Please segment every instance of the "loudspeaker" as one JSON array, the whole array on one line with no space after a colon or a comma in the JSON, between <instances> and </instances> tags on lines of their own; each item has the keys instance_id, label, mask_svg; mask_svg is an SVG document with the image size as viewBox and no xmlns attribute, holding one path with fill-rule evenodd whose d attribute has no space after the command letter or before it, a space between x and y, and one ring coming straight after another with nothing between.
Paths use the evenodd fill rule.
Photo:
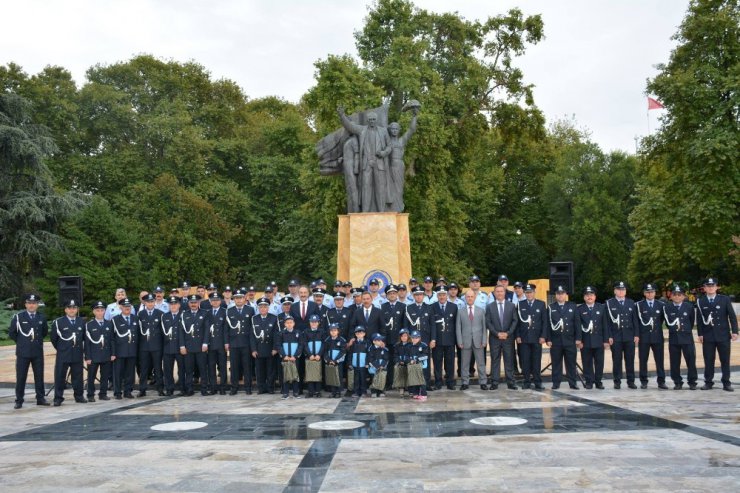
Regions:
<instances>
[{"instance_id":1,"label":"loudspeaker","mask_svg":"<svg viewBox=\"0 0 740 493\"><path fill-rule=\"evenodd\" d=\"M573 262L568 261L566 262L549 262L549 272L550 292L554 293L557 286L560 285L564 286L570 296L574 295L574 271Z\"/></svg>"},{"instance_id":2,"label":"loudspeaker","mask_svg":"<svg viewBox=\"0 0 740 493\"><path fill-rule=\"evenodd\" d=\"M81 276L63 276L58 278L59 296L58 295L59 302L59 306L63 307L70 299L74 299L79 306L83 306L83 280Z\"/></svg>"}]
</instances>

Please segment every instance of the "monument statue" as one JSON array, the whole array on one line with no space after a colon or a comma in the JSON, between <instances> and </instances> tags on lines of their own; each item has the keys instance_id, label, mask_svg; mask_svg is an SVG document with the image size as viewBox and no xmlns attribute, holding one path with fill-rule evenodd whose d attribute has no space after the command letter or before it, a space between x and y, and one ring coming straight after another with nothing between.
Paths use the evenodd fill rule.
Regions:
<instances>
[{"instance_id":1,"label":"monument statue","mask_svg":"<svg viewBox=\"0 0 740 493\"><path fill-rule=\"evenodd\" d=\"M406 145L416 129L419 101L413 100L403 106L403 111L411 110L413 115L409 128L404 135L400 136L400 126L396 121L387 126L388 107L384 106L347 116L342 107L338 107L338 114L343 127L322 139L315 147L320 159L320 174L325 175L344 173L347 198L347 212L402 212L404 208L403 195L405 168L403 159Z\"/></svg>"}]
</instances>

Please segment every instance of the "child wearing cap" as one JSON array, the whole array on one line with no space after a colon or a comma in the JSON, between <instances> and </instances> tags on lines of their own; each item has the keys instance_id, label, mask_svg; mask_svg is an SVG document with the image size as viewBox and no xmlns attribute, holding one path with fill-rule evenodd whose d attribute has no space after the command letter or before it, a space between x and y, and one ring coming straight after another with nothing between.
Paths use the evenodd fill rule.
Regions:
<instances>
[{"instance_id":1,"label":"child wearing cap","mask_svg":"<svg viewBox=\"0 0 740 493\"><path fill-rule=\"evenodd\" d=\"M404 328L399 331L399 340L395 345L394 356L395 372L394 370L393 388L399 389L399 393L402 397L406 395L408 374L407 370L407 366L411 358L411 343L408 329Z\"/></svg>"},{"instance_id":2,"label":"child wearing cap","mask_svg":"<svg viewBox=\"0 0 740 493\"><path fill-rule=\"evenodd\" d=\"M333 322L329 327L329 336L325 339L324 344L325 348L324 353L324 361L326 365L325 372L325 382L333 398L337 398L341 396L341 377L343 374L343 369L346 353L346 340L339 335L339 324Z\"/></svg>"},{"instance_id":3,"label":"child wearing cap","mask_svg":"<svg viewBox=\"0 0 740 493\"><path fill-rule=\"evenodd\" d=\"M384 338L381 334L377 333L372 336L373 343L368 352L368 368L369 374L373 376L373 381L371 387L371 397L385 397L386 395L384 391L385 387L385 378L389 361L389 350L385 347Z\"/></svg>"},{"instance_id":4,"label":"child wearing cap","mask_svg":"<svg viewBox=\"0 0 740 493\"><path fill-rule=\"evenodd\" d=\"M350 387L354 397L361 397L366 393L367 389L368 361L367 360L370 343L365 339L365 328L362 326L357 326L354 331L355 335L354 341L347 351L350 355L351 375L351 382L348 381L348 387Z\"/></svg>"},{"instance_id":5,"label":"child wearing cap","mask_svg":"<svg viewBox=\"0 0 740 493\"><path fill-rule=\"evenodd\" d=\"M294 331L294 319L291 317L284 319L284 330L279 333L275 340L275 348L278 352L283 362L282 398L287 399L291 390L294 398L300 398L299 389L300 383L296 366L296 360L303 352L303 346L302 339L298 331Z\"/></svg>"},{"instance_id":6,"label":"child wearing cap","mask_svg":"<svg viewBox=\"0 0 740 493\"><path fill-rule=\"evenodd\" d=\"M420 366L423 372L423 378L415 379L411 375L415 372L410 369L409 376L409 393L415 400L425 401L427 398L426 381L429 381L429 346L421 340L421 335L419 331L413 331L411 334L412 343L410 349L410 357L409 366Z\"/></svg>"},{"instance_id":7,"label":"child wearing cap","mask_svg":"<svg viewBox=\"0 0 740 493\"><path fill-rule=\"evenodd\" d=\"M309 329L303 333L303 337L305 361L305 381L307 388L307 398L317 397L321 397L322 365L324 332L319 326L321 319L318 314L312 314L309 319Z\"/></svg>"}]
</instances>

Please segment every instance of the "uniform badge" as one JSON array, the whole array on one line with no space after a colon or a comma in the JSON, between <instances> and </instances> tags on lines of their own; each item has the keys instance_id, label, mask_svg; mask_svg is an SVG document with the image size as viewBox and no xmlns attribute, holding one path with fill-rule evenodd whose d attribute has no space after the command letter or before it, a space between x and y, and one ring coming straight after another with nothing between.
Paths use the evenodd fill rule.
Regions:
<instances>
[{"instance_id":1,"label":"uniform badge","mask_svg":"<svg viewBox=\"0 0 740 493\"><path fill-rule=\"evenodd\" d=\"M568 309L570 310L568 311L572 313L574 311L572 309Z\"/></svg>"},{"instance_id":2,"label":"uniform badge","mask_svg":"<svg viewBox=\"0 0 740 493\"><path fill-rule=\"evenodd\" d=\"M685 312L682 314L685 316L689 315Z\"/></svg>"},{"instance_id":3,"label":"uniform badge","mask_svg":"<svg viewBox=\"0 0 740 493\"><path fill-rule=\"evenodd\" d=\"M597 310L596 313L598 315L600 315L600 311Z\"/></svg>"},{"instance_id":4,"label":"uniform badge","mask_svg":"<svg viewBox=\"0 0 740 493\"><path fill-rule=\"evenodd\" d=\"M536 311L535 309L536 313L540 313L540 309L536 309Z\"/></svg>"}]
</instances>

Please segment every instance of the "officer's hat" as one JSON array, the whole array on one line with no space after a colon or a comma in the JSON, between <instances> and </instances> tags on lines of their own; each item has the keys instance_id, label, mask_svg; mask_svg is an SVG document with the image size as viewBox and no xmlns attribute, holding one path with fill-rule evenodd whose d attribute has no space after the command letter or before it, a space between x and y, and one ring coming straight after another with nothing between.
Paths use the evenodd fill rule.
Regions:
<instances>
[{"instance_id":1,"label":"officer's hat","mask_svg":"<svg viewBox=\"0 0 740 493\"><path fill-rule=\"evenodd\" d=\"M320 322L320 316L316 314L312 314L309 318L309 322Z\"/></svg>"},{"instance_id":2,"label":"officer's hat","mask_svg":"<svg viewBox=\"0 0 740 493\"><path fill-rule=\"evenodd\" d=\"M247 290L249 292L256 292L256 290L254 286L252 285L250 285Z\"/></svg>"},{"instance_id":3,"label":"officer's hat","mask_svg":"<svg viewBox=\"0 0 740 493\"><path fill-rule=\"evenodd\" d=\"M155 295L151 293L149 293L140 298L143 300L141 301L148 302L155 301Z\"/></svg>"},{"instance_id":4,"label":"officer's hat","mask_svg":"<svg viewBox=\"0 0 740 493\"><path fill-rule=\"evenodd\" d=\"M291 304L295 301L294 300L291 296L283 296L280 300L281 305L287 304Z\"/></svg>"},{"instance_id":5,"label":"officer's hat","mask_svg":"<svg viewBox=\"0 0 740 493\"><path fill-rule=\"evenodd\" d=\"M714 286L718 284L718 282L716 278L712 277L708 277L704 282L703 285L706 286Z\"/></svg>"},{"instance_id":6,"label":"officer's hat","mask_svg":"<svg viewBox=\"0 0 740 493\"><path fill-rule=\"evenodd\" d=\"M419 293L423 294L425 290L418 285L411 289L411 293L415 295L415 294Z\"/></svg>"},{"instance_id":7,"label":"officer's hat","mask_svg":"<svg viewBox=\"0 0 740 493\"><path fill-rule=\"evenodd\" d=\"M294 279L291 279L288 284L288 286L298 286L299 284L298 280Z\"/></svg>"},{"instance_id":8,"label":"officer's hat","mask_svg":"<svg viewBox=\"0 0 740 493\"><path fill-rule=\"evenodd\" d=\"M199 302L201 300L201 296L196 294L193 294L189 296L188 295L187 299L189 303Z\"/></svg>"},{"instance_id":9,"label":"officer's hat","mask_svg":"<svg viewBox=\"0 0 740 493\"><path fill-rule=\"evenodd\" d=\"M309 288L312 289L316 287L317 287L317 285L316 281L312 281L309 285Z\"/></svg>"},{"instance_id":10,"label":"officer's hat","mask_svg":"<svg viewBox=\"0 0 740 493\"><path fill-rule=\"evenodd\" d=\"M326 285L326 281L322 278L319 278L316 282L317 285L322 284Z\"/></svg>"},{"instance_id":11,"label":"officer's hat","mask_svg":"<svg viewBox=\"0 0 740 493\"><path fill-rule=\"evenodd\" d=\"M334 286L335 288L344 286L342 281L337 279L334 284Z\"/></svg>"},{"instance_id":12,"label":"officer's hat","mask_svg":"<svg viewBox=\"0 0 740 493\"><path fill-rule=\"evenodd\" d=\"M411 338L421 338L421 333L417 330L415 330L410 333Z\"/></svg>"},{"instance_id":13,"label":"officer's hat","mask_svg":"<svg viewBox=\"0 0 740 493\"><path fill-rule=\"evenodd\" d=\"M25 298L25 302L33 303L37 303L40 301L40 297L38 295L31 293L29 294L27 294Z\"/></svg>"},{"instance_id":14,"label":"officer's hat","mask_svg":"<svg viewBox=\"0 0 740 493\"><path fill-rule=\"evenodd\" d=\"M322 288L317 287L312 290L312 294L313 296L317 296L318 295L323 297L326 293L326 290Z\"/></svg>"},{"instance_id":15,"label":"officer's hat","mask_svg":"<svg viewBox=\"0 0 740 493\"><path fill-rule=\"evenodd\" d=\"M375 341L381 341L385 340L384 336L383 336L379 333L375 333L374 335L373 333L372 340Z\"/></svg>"},{"instance_id":16,"label":"officer's hat","mask_svg":"<svg viewBox=\"0 0 740 493\"><path fill-rule=\"evenodd\" d=\"M528 283L524 285L524 291L527 292L532 292L536 290L536 285L531 283Z\"/></svg>"},{"instance_id":17,"label":"officer's hat","mask_svg":"<svg viewBox=\"0 0 740 493\"><path fill-rule=\"evenodd\" d=\"M480 279L478 275L471 275L469 278L469 282L480 282Z\"/></svg>"},{"instance_id":18,"label":"officer's hat","mask_svg":"<svg viewBox=\"0 0 740 493\"><path fill-rule=\"evenodd\" d=\"M245 297L246 295L245 290L244 292L241 288L239 289L238 289L234 292L233 297L236 298Z\"/></svg>"},{"instance_id":19,"label":"officer's hat","mask_svg":"<svg viewBox=\"0 0 740 493\"><path fill-rule=\"evenodd\" d=\"M353 283L351 281L347 281L343 283L343 287L347 287L351 288L353 287Z\"/></svg>"},{"instance_id":20,"label":"officer's hat","mask_svg":"<svg viewBox=\"0 0 740 493\"><path fill-rule=\"evenodd\" d=\"M596 294L596 289L592 286L587 286L583 289L583 293L584 295L589 294Z\"/></svg>"},{"instance_id":21,"label":"officer's hat","mask_svg":"<svg viewBox=\"0 0 740 493\"><path fill-rule=\"evenodd\" d=\"M444 293L446 294L448 292L446 286L444 285L440 285L435 288L434 291L438 293Z\"/></svg>"},{"instance_id":22,"label":"officer's hat","mask_svg":"<svg viewBox=\"0 0 740 493\"><path fill-rule=\"evenodd\" d=\"M206 289L206 285L204 284L199 284L195 287L197 287L197 289Z\"/></svg>"},{"instance_id":23,"label":"officer's hat","mask_svg":"<svg viewBox=\"0 0 740 493\"><path fill-rule=\"evenodd\" d=\"M335 322L333 322L329 324L329 331L335 330L339 330L339 324Z\"/></svg>"},{"instance_id":24,"label":"officer's hat","mask_svg":"<svg viewBox=\"0 0 740 493\"><path fill-rule=\"evenodd\" d=\"M386 294L393 291L396 292L398 291L398 287L395 284L391 283L385 287L384 291Z\"/></svg>"},{"instance_id":25,"label":"officer's hat","mask_svg":"<svg viewBox=\"0 0 740 493\"><path fill-rule=\"evenodd\" d=\"M170 292L170 294L174 293L178 293L179 291L179 289L175 287L171 288L169 292Z\"/></svg>"},{"instance_id":26,"label":"officer's hat","mask_svg":"<svg viewBox=\"0 0 740 493\"><path fill-rule=\"evenodd\" d=\"M217 291L214 291L208 295L208 299L211 300L221 300L221 297Z\"/></svg>"},{"instance_id":27,"label":"officer's hat","mask_svg":"<svg viewBox=\"0 0 740 493\"><path fill-rule=\"evenodd\" d=\"M271 280L269 284L274 288L278 288L276 287L278 286L276 281L275 280Z\"/></svg>"},{"instance_id":28,"label":"officer's hat","mask_svg":"<svg viewBox=\"0 0 740 493\"><path fill-rule=\"evenodd\" d=\"M414 283L418 284L418 282L416 278L415 277L411 277L409 280L409 284L414 284Z\"/></svg>"},{"instance_id":29,"label":"officer's hat","mask_svg":"<svg viewBox=\"0 0 740 493\"><path fill-rule=\"evenodd\" d=\"M650 283L646 283L643 287L643 292L657 291L656 290L656 288L654 284Z\"/></svg>"},{"instance_id":30,"label":"officer's hat","mask_svg":"<svg viewBox=\"0 0 740 493\"><path fill-rule=\"evenodd\" d=\"M555 293L567 293L567 291L564 286L560 285L558 285L557 287L556 285Z\"/></svg>"},{"instance_id":31,"label":"officer's hat","mask_svg":"<svg viewBox=\"0 0 740 493\"><path fill-rule=\"evenodd\" d=\"M672 291L673 294L685 294L685 290L679 285L674 285Z\"/></svg>"},{"instance_id":32,"label":"officer's hat","mask_svg":"<svg viewBox=\"0 0 740 493\"><path fill-rule=\"evenodd\" d=\"M403 328L399 330L399 336L403 334L409 334L409 330L405 328Z\"/></svg>"},{"instance_id":33,"label":"officer's hat","mask_svg":"<svg viewBox=\"0 0 740 493\"><path fill-rule=\"evenodd\" d=\"M65 308L79 308L79 306L76 300L72 299L69 299L65 305Z\"/></svg>"},{"instance_id":34,"label":"officer's hat","mask_svg":"<svg viewBox=\"0 0 740 493\"><path fill-rule=\"evenodd\" d=\"M131 300L127 298L123 298L122 300L118 300L118 304L122 306L134 306L131 302Z\"/></svg>"},{"instance_id":35,"label":"officer's hat","mask_svg":"<svg viewBox=\"0 0 740 493\"><path fill-rule=\"evenodd\" d=\"M183 281L180 285L180 289L190 289L190 285L187 281Z\"/></svg>"},{"instance_id":36,"label":"officer's hat","mask_svg":"<svg viewBox=\"0 0 740 493\"><path fill-rule=\"evenodd\" d=\"M267 285L264 289L264 293L272 293L274 290L272 286L271 285Z\"/></svg>"},{"instance_id":37,"label":"officer's hat","mask_svg":"<svg viewBox=\"0 0 740 493\"><path fill-rule=\"evenodd\" d=\"M523 283L519 281L516 281L513 286L515 288L523 288Z\"/></svg>"},{"instance_id":38,"label":"officer's hat","mask_svg":"<svg viewBox=\"0 0 740 493\"><path fill-rule=\"evenodd\" d=\"M286 314L283 319L284 322L289 320L294 321L295 321L294 317L292 315L288 314Z\"/></svg>"},{"instance_id":39,"label":"officer's hat","mask_svg":"<svg viewBox=\"0 0 740 493\"><path fill-rule=\"evenodd\" d=\"M366 332L365 326L359 325L355 327L354 332L355 333L362 332Z\"/></svg>"},{"instance_id":40,"label":"officer's hat","mask_svg":"<svg viewBox=\"0 0 740 493\"><path fill-rule=\"evenodd\" d=\"M257 301L257 305L270 305L270 300L266 297L260 297Z\"/></svg>"},{"instance_id":41,"label":"officer's hat","mask_svg":"<svg viewBox=\"0 0 740 493\"><path fill-rule=\"evenodd\" d=\"M445 277L444 276L440 276L437 280L437 283L442 283L447 284L447 281Z\"/></svg>"},{"instance_id":42,"label":"officer's hat","mask_svg":"<svg viewBox=\"0 0 740 493\"><path fill-rule=\"evenodd\" d=\"M408 290L406 284L402 283L398 283L400 284L396 285L398 291L402 290L406 291Z\"/></svg>"},{"instance_id":43,"label":"officer's hat","mask_svg":"<svg viewBox=\"0 0 740 493\"><path fill-rule=\"evenodd\" d=\"M104 309L106 309L106 305L101 301L99 300L92 304L91 309L94 310L99 308Z\"/></svg>"},{"instance_id":44,"label":"officer's hat","mask_svg":"<svg viewBox=\"0 0 740 493\"><path fill-rule=\"evenodd\" d=\"M344 293L338 291L334 293L333 298L336 299L344 299L345 297Z\"/></svg>"},{"instance_id":45,"label":"officer's hat","mask_svg":"<svg viewBox=\"0 0 740 493\"><path fill-rule=\"evenodd\" d=\"M455 288L453 289L459 289L459 288L458 284L454 282L450 282L447 286L448 290Z\"/></svg>"},{"instance_id":46,"label":"officer's hat","mask_svg":"<svg viewBox=\"0 0 740 493\"><path fill-rule=\"evenodd\" d=\"M156 293L163 293L165 289L160 286L156 286L153 291Z\"/></svg>"},{"instance_id":47,"label":"officer's hat","mask_svg":"<svg viewBox=\"0 0 740 493\"><path fill-rule=\"evenodd\" d=\"M176 296L170 296L169 298L168 296L167 303L170 304L176 304L180 303L180 298Z\"/></svg>"},{"instance_id":48,"label":"officer's hat","mask_svg":"<svg viewBox=\"0 0 740 493\"><path fill-rule=\"evenodd\" d=\"M362 294L363 290L359 288L352 288L350 291L353 297L356 296L358 296Z\"/></svg>"},{"instance_id":49,"label":"officer's hat","mask_svg":"<svg viewBox=\"0 0 740 493\"><path fill-rule=\"evenodd\" d=\"M215 283L211 282L211 284L210 282L206 288L208 290L214 290L218 289L218 287Z\"/></svg>"},{"instance_id":50,"label":"officer's hat","mask_svg":"<svg viewBox=\"0 0 740 493\"><path fill-rule=\"evenodd\" d=\"M625 282L623 281L618 281L613 284L614 289L627 289L627 286Z\"/></svg>"},{"instance_id":51,"label":"officer's hat","mask_svg":"<svg viewBox=\"0 0 740 493\"><path fill-rule=\"evenodd\" d=\"M428 282L433 283L434 281L432 277L430 276L425 276L423 279L423 283L427 283Z\"/></svg>"},{"instance_id":52,"label":"officer's hat","mask_svg":"<svg viewBox=\"0 0 740 493\"><path fill-rule=\"evenodd\" d=\"M378 279L377 278L373 278L369 281L369 285L379 285L380 283Z\"/></svg>"},{"instance_id":53,"label":"officer's hat","mask_svg":"<svg viewBox=\"0 0 740 493\"><path fill-rule=\"evenodd\" d=\"M223 288L223 292L232 292L232 290L231 286L228 286L228 285Z\"/></svg>"},{"instance_id":54,"label":"officer's hat","mask_svg":"<svg viewBox=\"0 0 740 493\"><path fill-rule=\"evenodd\" d=\"M498 281L509 281L508 277L504 274L502 274L498 276Z\"/></svg>"}]
</instances>

